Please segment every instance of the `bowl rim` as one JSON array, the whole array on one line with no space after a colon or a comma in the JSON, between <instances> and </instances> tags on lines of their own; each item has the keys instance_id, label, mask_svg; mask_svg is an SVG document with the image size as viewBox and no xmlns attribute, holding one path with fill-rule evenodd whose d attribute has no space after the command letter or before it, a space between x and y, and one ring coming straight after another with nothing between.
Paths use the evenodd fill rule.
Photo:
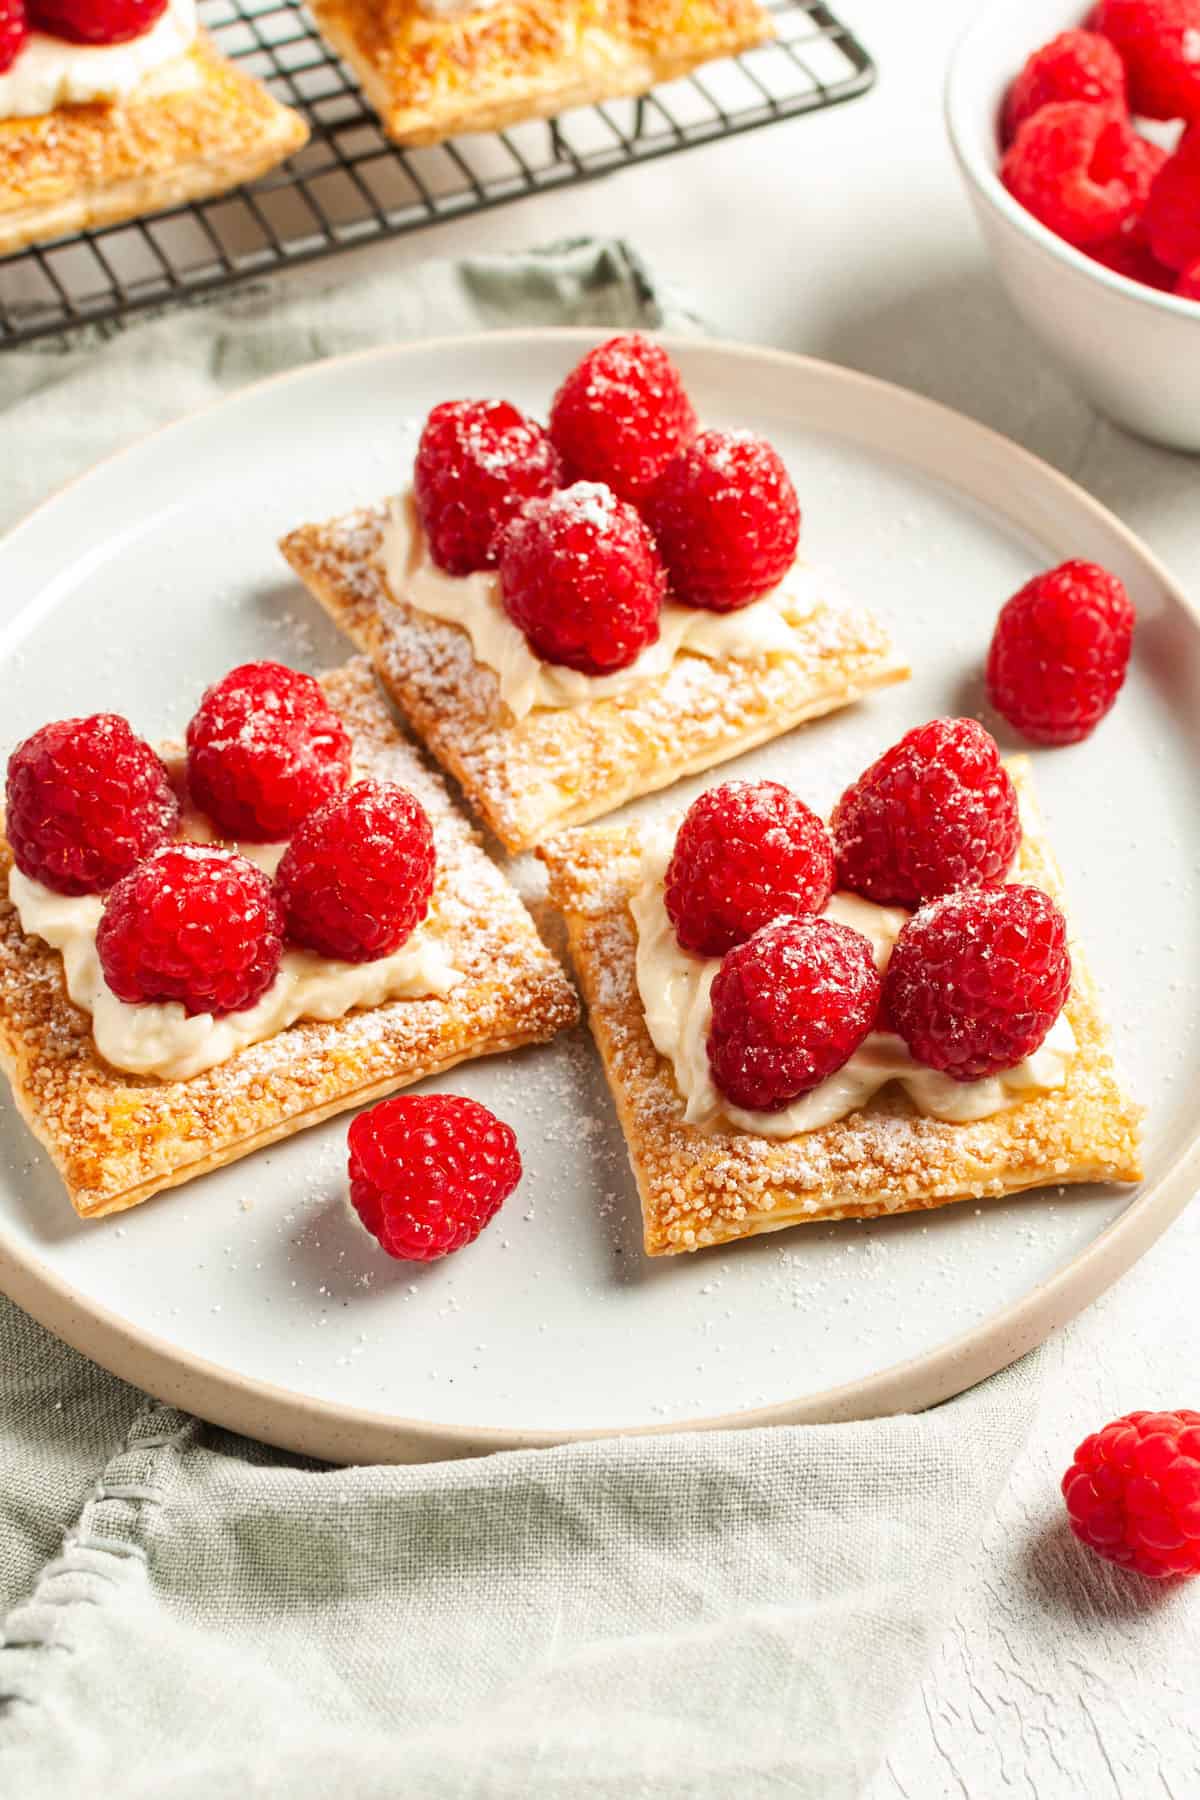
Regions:
<instances>
[{"instance_id":1,"label":"bowl rim","mask_svg":"<svg viewBox=\"0 0 1200 1800\"><path fill-rule=\"evenodd\" d=\"M1009 194L993 165L982 152L961 98L961 78L978 38L996 16L994 0L982 0L958 37L949 60L943 86L943 113L947 134L959 166L968 182L1012 225L1046 255L1119 298L1141 304L1162 314L1200 326L1200 303L1162 291L1111 270L1055 234Z\"/></svg>"}]
</instances>

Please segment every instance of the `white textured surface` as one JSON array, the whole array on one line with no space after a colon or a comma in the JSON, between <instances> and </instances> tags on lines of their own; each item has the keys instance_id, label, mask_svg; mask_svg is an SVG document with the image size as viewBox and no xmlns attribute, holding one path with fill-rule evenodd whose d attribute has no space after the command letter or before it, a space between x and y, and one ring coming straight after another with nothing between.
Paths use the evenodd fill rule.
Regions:
<instances>
[{"instance_id":1,"label":"white textured surface","mask_svg":"<svg viewBox=\"0 0 1200 1800\"><path fill-rule=\"evenodd\" d=\"M712 324L723 332L829 357L917 388L1011 435L1073 476L1118 513L1186 578L1200 563L1200 462L1141 444L1102 421L1072 389L1013 314L989 266L942 135L940 85L945 56L969 13L961 0L921 0L916 8L885 0L842 0L881 65L881 83L865 101L600 184L452 227L376 254L406 257L508 247L582 229L624 232L694 294ZM1200 1404L1200 1209L1195 1207L1099 1305L1049 1347L1042 1419L984 1542L940 1653L902 1720L870 1800L1026 1800L1182 1800L1200 1791L1200 1587L1151 1594L1085 1557L1063 1531L1056 1482L1074 1442L1103 1419L1138 1405Z\"/></svg>"}]
</instances>

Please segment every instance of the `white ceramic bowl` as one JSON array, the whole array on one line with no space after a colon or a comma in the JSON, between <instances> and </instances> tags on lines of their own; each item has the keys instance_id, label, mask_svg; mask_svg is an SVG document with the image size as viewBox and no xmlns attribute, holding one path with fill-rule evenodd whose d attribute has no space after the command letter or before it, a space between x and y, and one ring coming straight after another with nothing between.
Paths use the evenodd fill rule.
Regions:
<instances>
[{"instance_id":1,"label":"white ceramic bowl","mask_svg":"<svg viewBox=\"0 0 1200 1800\"><path fill-rule=\"evenodd\" d=\"M1098 409L1138 434L1179 449L1200 452L1200 306L1119 277L1052 234L1010 196L998 177L997 121L1005 89L1031 51L1064 29L1079 25L1087 9L1084 0L988 0L954 52L947 78L945 99L948 133L975 211L1004 284L1029 326L1057 354Z\"/></svg>"}]
</instances>

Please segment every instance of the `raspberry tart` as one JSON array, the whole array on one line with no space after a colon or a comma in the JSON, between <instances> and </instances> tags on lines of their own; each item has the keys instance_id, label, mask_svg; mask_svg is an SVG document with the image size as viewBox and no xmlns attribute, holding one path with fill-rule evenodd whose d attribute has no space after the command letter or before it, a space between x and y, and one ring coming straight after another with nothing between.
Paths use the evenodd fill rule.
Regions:
<instances>
[{"instance_id":1,"label":"raspberry tart","mask_svg":"<svg viewBox=\"0 0 1200 1800\"><path fill-rule=\"evenodd\" d=\"M638 7L596 6L588 0L558 0L550 9L540 0L506 0L501 16L493 21L494 0L428 0L381 9L369 0L317 0L312 12L322 34L353 71L390 137L400 144L422 146L464 133L495 131L529 118L552 118L569 109L643 92L658 83L673 80L711 59L735 55L775 36L771 15L758 0L691 0L685 9L661 0L640 0Z\"/></svg>"},{"instance_id":2,"label":"raspberry tart","mask_svg":"<svg viewBox=\"0 0 1200 1800\"><path fill-rule=\"evenodd\" d=\"M412 486L384 505L291 532L280 549L310 591L375 664L384 686L505 847L514 851L739 753L909 674L884 627L869 614L833 603L826 583L799 556L800 507L785 466L770 445L746 432L701 431L681 377L663 348L633 333L598 346L568 373L551 405L547 429L503 402L449 402L433 410L420 437Z\"/></svg>"},{"instance_id":3,"label":"raspberry tart","mask_svg":"<svg viewBox=\"0 0 1200 1800\"><path fill-rule=\"evenodd\" d=\"M1078 29L1068 29L1034 51L1012 81L1000 113L1000 177L1014 197L1048 229L1125 279L1192 301L1200 297L1200 0L1099 0ZM1142 120L1159 122L1155 137L1140 129Z\"/></svg>"},{"instance_id":4,"label":"raspberry tart","mask_svg":"<svg viewBox=\"0 0 1200 1800\"><path fill-rule=\"evenodd\" d=\"M280 103L257 81L218 54L198 26L194 0L0 0L0 254L86 228L106 225L228 190L266 172L305 143L309 133L300 115Z\"/></svg>"},{"instance_id":5,"label":"raspberry tart","mask_svg":"<svg viewBox=\"0 0 1200 1800\"><path fill-rule=\"evenodd\" d=\"M578 1016L573 992L519 899L394 724L364 659L317 680L273 663L244 664L204 694L182 746L155 752L114 714L54 723L29 737L10 758L5 839L0 842L0 1058L23 1116L53 1158L78 1213L89 1217L124 1209L327 1117L475 1056L547 1038Z\"/></svg>"},{"instance_id":6,"label":"raspberry tart","mask_svg":"<svg viewBox=\"0 0 1200 1800\"><path fill-rule=\"evenodd\" d=\"M1026 758L1001 764L993 741L973 720L936 720L907 734L845 790L827 830L808 806L777 783L730 782L702 794L676 828L604 827L568 832L541 847L639 1184L648 1255L681 1253L800 1223L904 1212L1068 1182L1138 1180L1140 1111L1119 1089L1094 985L1064 916L1061 877L1044 835Z\"/></svg>"}]
</instances>

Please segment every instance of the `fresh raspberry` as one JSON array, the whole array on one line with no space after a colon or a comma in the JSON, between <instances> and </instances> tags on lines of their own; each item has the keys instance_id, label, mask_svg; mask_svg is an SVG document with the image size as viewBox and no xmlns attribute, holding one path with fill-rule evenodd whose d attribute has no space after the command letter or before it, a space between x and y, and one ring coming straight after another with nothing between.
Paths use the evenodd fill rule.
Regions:
<instances>
[{"instance_id":1,"label":"fresh raspberry","mask_svg":"<svg viewBox=\"0 0 1200 1800\"><path fill-rule=\"evenodd\" d=\"M1200 301L1200 261L1180 276L1172 289L1177 296L1195 301Z\"/></svg>"},{"instance_id":2,"label":"fresh raspberry","mask_svg":"<svg viewBox=\"0 0 1200 1800\"><path fill-rule=\"evenodd\" d=\"M463 1096L425 1095L392 1097L355 1117L348 1132L350 1197L358 1217L387 1253L398 1260L432 1261L465 1247L480 1234L521 1180L522 1166L515 1133L482 1104Z\"/></svg>"},{"instance_id":3,"label":"fresh raspberry","mask_svg":"<svg viewBox=\"0 0 1200 1800\"><path fill-rule=\"evenodd\" d=\"M1161 291L1171 291L1175 286L1175 273L1156 260L1140 229L1127 229L1114 238L1089 248L1087 254L1094 260L1125 278Z\"/></svg>"},{"instance_id":4,"label":"fresh raspberry","mask_svg":"<svg viewBox=\"0 0 1200 1800\"><path fill-rule=\"evenodd\" d=\"M822 913L834 888L835 860L832 843L822 820L785 786L767 780L755 782L732 781L708 790L691 805L680 827L665 878L665 905L681 946L704 956L719 957L777 918Z\"/></svg>"},{"instance_id":5,"label":"fresh raspberry","mask_svg":"<svg viewBox=\"0 0 1200 1800\"><path fill-rule=\"evenodd\" d=\"M554 399L550 416L550 434L564 461L569 479L597 481L610 486L621 498L638 505L672 456L695 436L697 421L677 368L661 347L637 333L615 338L589 352L565 379Z\"/></svg>"},{"instance_id":6,"label":"fresh raspberry","mask_svg":"<svg viewBox=\"0 0 1200 1800\"><path fill-rule=\"evenodd\" d=\"M1125 229L1141 236L1141 221L1151 188L1158 174L1170 159L1168 151L1123 123L1121 131L1107 137L1100 167L1106 179L1115 178L1125 183L1131 195L1133 204L1133 221Z\"/></svg>"},{"instance_id":7,"label":"fresh raspberry","mask_svg":"<svg viewBox=\"0 0 1200 1800\"><path fill-rule=\"evenodd\" d=\"M659 617L667 580L650 532L634 508L597 483L580 482L527 504L503 533L499 562L502 598L506 613L523 632L537 655L549 662L600 676L627 667L659 637Z\"/></svg>"},{"instance_id":8,"label":"fresh raspberry","mask_svg":"<svg viewBox=\"0 0 1200 1800\"><path fill-rule=\"evenodd\" d=\"M36 27L57 37L82 44L107 45L129 41L145 34L166 11L168 0L32 0L31 15Z\"/></svg>"},{"instance_id":9,"label":"fresh raspberry","mask_svg":"<svg viewBox=\"0 0 1200 1800\"><path fill-rule=\"evenodd\" d=\"M1154 119L1195 118L1200 116L1200 0L1101 0L1090 20L1091 27L1109 38L1123 60L1127 77L1129 106L1134 113Z\"/></svg>"},{"instance_id":10,"label":"fresh raspberry","mask_svg":"<svg viewBox=\"0 0 1200 1800\"><path fill-rule=\"evenodd\" d=\"M1151 186L1142 221L1145 234L1156 259L1180 273L1200 262L1200 129L1192 129L1182 140L1175 154L1164 165Z\"/></svg>"},{"instance_id":11,"label":"fresh raspberry","mask_svg":"<svg viewBox=\"0 0 1200 1800\"><path fill-rule=\"evenodd\" d=\"M27 876L60 893L74 895L104 892L158 845L175 836L180 807L162 761L122 717L110 713L46 724L17 747L8 762L5 830L18 868Z\"/></svg>"},{"instance_id":12,"label":"fresh raspberry","mask_svg":"<svg viewBox=\"0 0 1200 1800\"><path fill-rule=\"evenodd\" d=\"M874 1027L882 991L870 942L859 932L827 919L808 916L771 923L725 955L711 987L712 1023L707 1045L709 1063L716 1087L737 1106L750 1110L779 1111L842 1067Z\"/></svg>"},{"instance_id":13,"label":"fresh raspberry","mask_svg":"<svg viewBox=\"0 0 1200 1800\"><path fill-rule=\"evenodd\" d=\"M1110 240L1135 218L1147 196L1158 158L1124 118L1116 118L1104 108L1080 102L1058 102L1044 107L1022 124L1002 161L1000 175L1013 196L1049 229L1073 245L1085 248Z\"/></svg>"},{"instance_id":14,"label":"fresh raspberry","mask_svg":"<svg viewBox=\"0 0 1200 1800\"><path fill-rule=\"evenodd\" d=\"M242 664L207 689L187 730L189 788L192 798L226 837L251 841L276 841L287 837L305 816L345 787L351 769L351 742L345 727L314 678L271 661Z\"/></svg>"},{"instance_id":15,"label":"fresh raspberry","mask_svg":"<svg viewBox=\"0 0 1200 1800\"><path fill-rule=\"evenodd\" d=\"M667 465L644 508L669 574L673 600L719 612L733 611L761 597L780 582L794 561L799 537L800 510L793 485L781 459L767 442L746 432L705 431Z\"/></svg>"},{"instance_id":16,"label":"fresh raspberry","mask_svg":"<svg viewBox=\"0 0 1200 1800\"><path fill-rule=\"evenodd\" d=\"M328 958L357 963L384 957L401 946L428 912L436 871L436 855L431 824L420 802L403 787L363 780L309 815L298 828L277 870L276 893L283 907L289 936L297 943Z\"/></svg>"},{"instance_id":17,"label":"fresh raspberry","mask_svg":"<svg viewBox=\"0 0 1200 1800\"><path fill-rule=\"evenodd\" d=\"M460 576L495 566L497 537L527 499L551 492L564 479L559 455L543 427L504 401L461 401L439 404L428 416L419 443L414 470L414 495L433 561L448 573Z\"/></svg>"},{"instance_id":18,"label":"fresh raspberry","mask_svg":"<svg viewBox=\"0 0 1200 1800\"><path fill-rule=\"evenodd\" d=\"M912 907L958 888L987 885L1004 879L1021 838L1017 796L992 737L976 720L938 719L913 729L871 765L840 798L830 826L839 858L839 884L878 903Z\"/></svg>"},{"instance_id":19,"label":"fresh raspberry","mask_svg":"<svg viewBox=\"0 0 1200 1800\"><path fill-rule=\"evenodd\" d=\"M8 72L28 40L29 30L25 0L0 0L0 73Z\"/></svg>"},{"instance_id":20,"label":"fresh raspberry","mask_svg":"<svg viewBox=\"0 0 1200 1800\"><path fill-rule=\"evenodd\" d=\"M1125 74L1123 64L1112 43L1101 34L1075 28L1062 33L1033 53L1009 88L1003 110L1002 143L1010 144L1021 124L1047 104L1070 101L1102 105L1120 114L1126 111Z\"/></svg>"},{"instance_id":21,"label":"fresh raspberry","mask_svg":"<svg viewBox=\"0 0 1200 1800\"><path fill-rule=\"evenodd\" d=\"M1083 1440L1061 1482L1072 1532L1085 1544L1109 1561L1154 1579L1200 1574L1200 1412L1181 1409L1168 1412L1135 1411L1116 1419Z\"/></svg>"},{"instance_id":22,"label":"fresh raspberry","mask_svg":"<svg viewBox=\"0 0 1200 1800\"><path fill-rule=\"evenodd\" d=\"M884 977L884 994L891 1023L916 1060L961 1082L979 1080L1016 1066L1039 1048L1061 1011L1070 987L1071 967L1065 920L1055 902L1039 888L1008 885L953 892L919 909L906 924L895 943Z\"/></svg>"},{"instance_id":23,"label":"fresh raspberry","mask_svg":"<svg viewBox=\"0 0 1200 1800\"><path fill-rule=\"evenodd\" d=\"M1001 608L989 651L986 674L989 697L998 712L1030 741L1047 744L1067 744L1086 738L1112 706L1126 677L1136 613L1122 583L1099 565L1072 560L1031 580Z\"/></svg>"},{"instance_id":24,"label":"fresh raspberry","mask_svg":"<svg viewBox=\"0 0 1200 1800\"><path fill-rule=\"evenodd\" d=\"M108 987L127 1003L179 1002L188 1014L226 1015L253 1006L277 976L282 948L283 916L267 876L238 853L210 845L183 843L161 847L117 883L108 896L97 932L97 951Z\"/></svg>"}]
</instances>

